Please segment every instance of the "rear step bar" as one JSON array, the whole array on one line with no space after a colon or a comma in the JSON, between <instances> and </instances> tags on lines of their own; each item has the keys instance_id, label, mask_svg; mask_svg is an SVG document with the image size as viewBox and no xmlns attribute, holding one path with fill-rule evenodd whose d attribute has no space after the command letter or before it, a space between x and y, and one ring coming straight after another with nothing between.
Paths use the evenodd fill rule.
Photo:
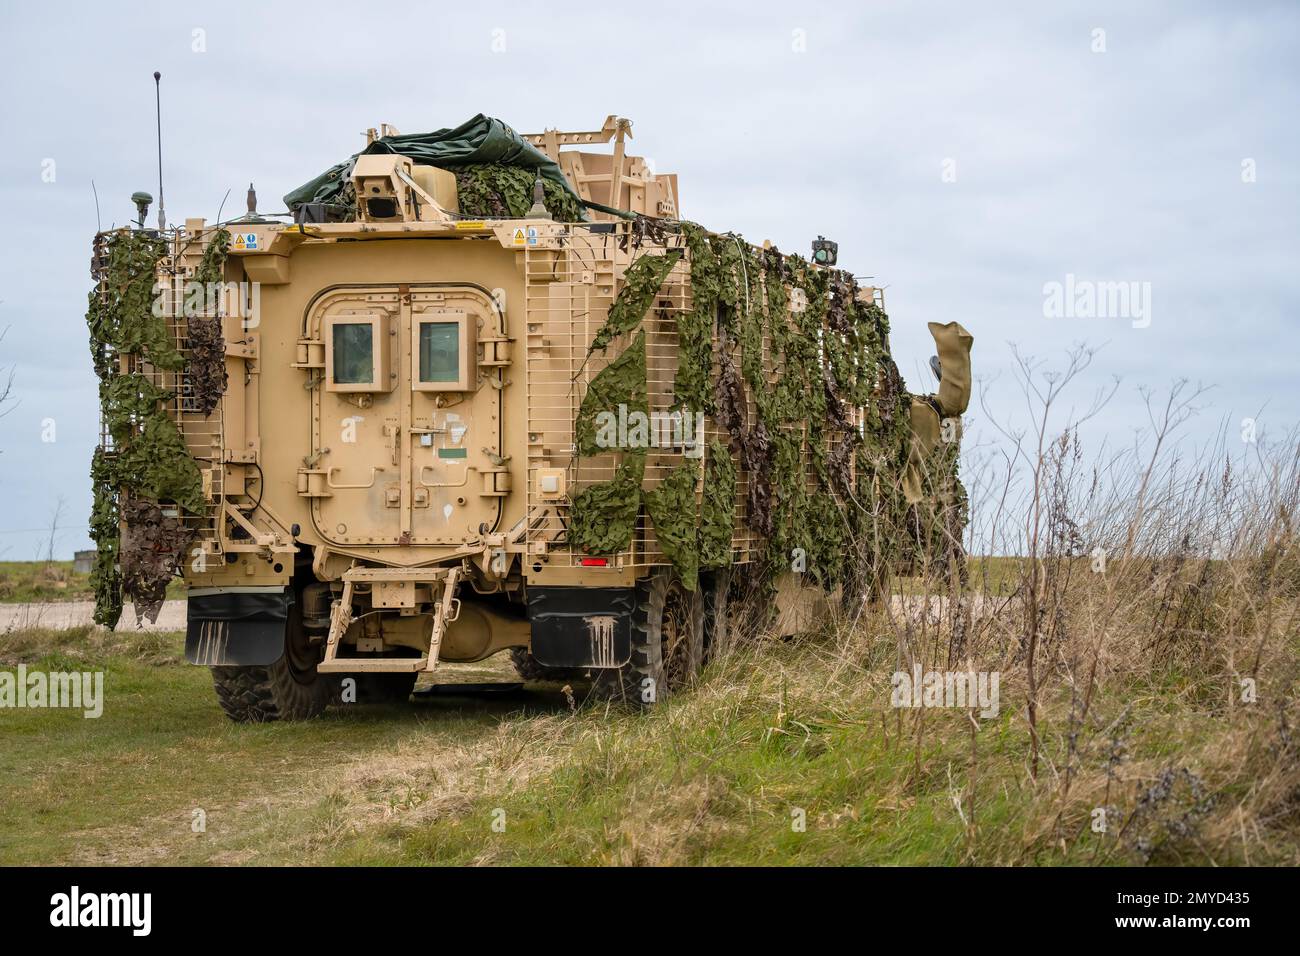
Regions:
<instances>
[{"instance_id":1,"label":"rear step bar","mask_svg":"<svg viewBox=\"0 0 1300 956\"><path fill-rule=\"evenodd\" d=\"M344 573L342 598L332 603L330 625L324 656L317 669L321 673L434 672L438 665L440 648L447 626L459 618L460 601L454 596L460 568L452 567L435 569L353 568ZM431 584L436 596L428 655L419 659L401 658L340 658L337 654L343 638L353 621L352 604L354 585L358 583L374 584L380 582L402 582L414 585Z\"/></svg>"}]
</instances>

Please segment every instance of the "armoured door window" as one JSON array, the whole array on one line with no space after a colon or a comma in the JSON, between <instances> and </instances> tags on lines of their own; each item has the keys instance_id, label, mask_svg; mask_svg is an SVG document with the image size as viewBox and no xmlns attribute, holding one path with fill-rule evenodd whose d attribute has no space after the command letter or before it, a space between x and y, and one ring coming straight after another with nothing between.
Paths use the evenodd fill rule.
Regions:
<instances>
[{"instance_id":1,"label":"armoured door window","mask_svg":"<svg viewBox=\"0 0 1300 956\"><path fill-rule=\"evenodd\" d=\"M475 318L464 311L440 310L428 309L413 316L412 329L413 372L411 385L414 391L472 391L474 387L474 372L476 364Z\"/></svg>"},{"instance_id":2,"label":"armoured door window","mask_svg":"<svg viewBox=\"0 0 1300 956\"><path fill-rule=\"evenodd\" d=\"M333 326L334 376L332 381L336 384L374 384L374 357L373 328L370 324L348 323Z\"/></svg>"},{"instance_id":3,"label":"armoured door window","mask_svg":"<svg viewBox=\"0 0 1300 956\"><path fill-rule=\"evenodd\" d=\"M326 322L326 367L327 387L330 391L347 392L387 392L394 387L394 376L390 364L390 338L391 318L383 313L356 313L327 317Z\"/></svg>"},{"instance_id":4,"label":"armoured door window","mask_svg":"<svg viewBox=\"0 0 1300 956\"><path fill-rule=\"evenodd\" d=\"M444 383L455 382L459 379L460 365L460 328L458 323L429 321L419 324L419 380L428 383Z\"/></svg>"}]
</instances>

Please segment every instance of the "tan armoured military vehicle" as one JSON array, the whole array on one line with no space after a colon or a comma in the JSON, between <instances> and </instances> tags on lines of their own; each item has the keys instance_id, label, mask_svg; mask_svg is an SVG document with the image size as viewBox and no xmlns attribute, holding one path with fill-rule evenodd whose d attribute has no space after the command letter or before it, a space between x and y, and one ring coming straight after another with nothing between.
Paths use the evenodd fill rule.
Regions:
<instances>
[{"instance_id":1,"label":"tan armoured military vehicle","mask_svg":"<svg viewBox=\"0 0 1300 956\"><path fill-rule=\"evenodd\" d=\"M836 244L818 238L808 259L682 220L677 178L626 152L631 124L612 116L599 131L523 134L482 115L458 128L411 136L372 130L363 151L287 196L290 214L270 219L254 211L232 222L145 229L147 195L136 227L97 235L89 318L105 422L95 460L98 620L115 624L124 592L142 613L155 613L168 579L179 571L188 585L187 659L211 667L221 705L235 721L310 718L333 701L406 698L420 675L508 650L525 677L589 675L596 691L646 704L686 683L728 636L741 583L793 620L816 594L860 599L901 565L958 559L963 500L955 475L956 424L969 399L969 336L956 323L933 327L943 370L935 395L909 395L890 356L882 296L836 266Z\"/></svg>"}]
</instances>

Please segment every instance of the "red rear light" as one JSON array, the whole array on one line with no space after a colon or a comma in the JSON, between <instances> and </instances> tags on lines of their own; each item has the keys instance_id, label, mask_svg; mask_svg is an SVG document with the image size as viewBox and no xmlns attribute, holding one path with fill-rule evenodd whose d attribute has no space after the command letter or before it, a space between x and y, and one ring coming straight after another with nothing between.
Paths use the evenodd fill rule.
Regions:
<instances>
[{"instance_id":1,"label":"red rear light","mask_svg":"<svg viewBox=\"0 0 1300 956\"><path fill-rule=\"evenodd\" d=\"M581 565L585 567L604 567L608 566L608 560L605 558L585 557L581 559Z\"/></svg>"}]
</instances>

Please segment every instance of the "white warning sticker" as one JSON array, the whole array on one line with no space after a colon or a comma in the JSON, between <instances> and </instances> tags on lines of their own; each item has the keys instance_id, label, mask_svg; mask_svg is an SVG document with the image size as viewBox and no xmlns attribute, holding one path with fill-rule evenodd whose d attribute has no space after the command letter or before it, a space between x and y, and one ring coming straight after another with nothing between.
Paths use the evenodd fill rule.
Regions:
<instances>
[{"instance_id":1,"label":"white warning sticker","mask_svg":"<svg viewBox=\"0 0 1300 956\"><path fill-rule=\"evenodd\" d=\"M249 251L256 251L258 248L258 237L256 233L236 233L232 235L230 247L232 251L240 252Z\"/></svg>"},{"instance_id":2,"label":"white warning sticker","mask_svg":"<svg viewBox=\"0 0 1300 956\"><path fill-rule=\"evenodd\" d=\"M516 227L513 232L512 239L512 244L516 246L521 246L526 244L526 239L525 230L521 227Z\"/></svg>"}]
</instances>

